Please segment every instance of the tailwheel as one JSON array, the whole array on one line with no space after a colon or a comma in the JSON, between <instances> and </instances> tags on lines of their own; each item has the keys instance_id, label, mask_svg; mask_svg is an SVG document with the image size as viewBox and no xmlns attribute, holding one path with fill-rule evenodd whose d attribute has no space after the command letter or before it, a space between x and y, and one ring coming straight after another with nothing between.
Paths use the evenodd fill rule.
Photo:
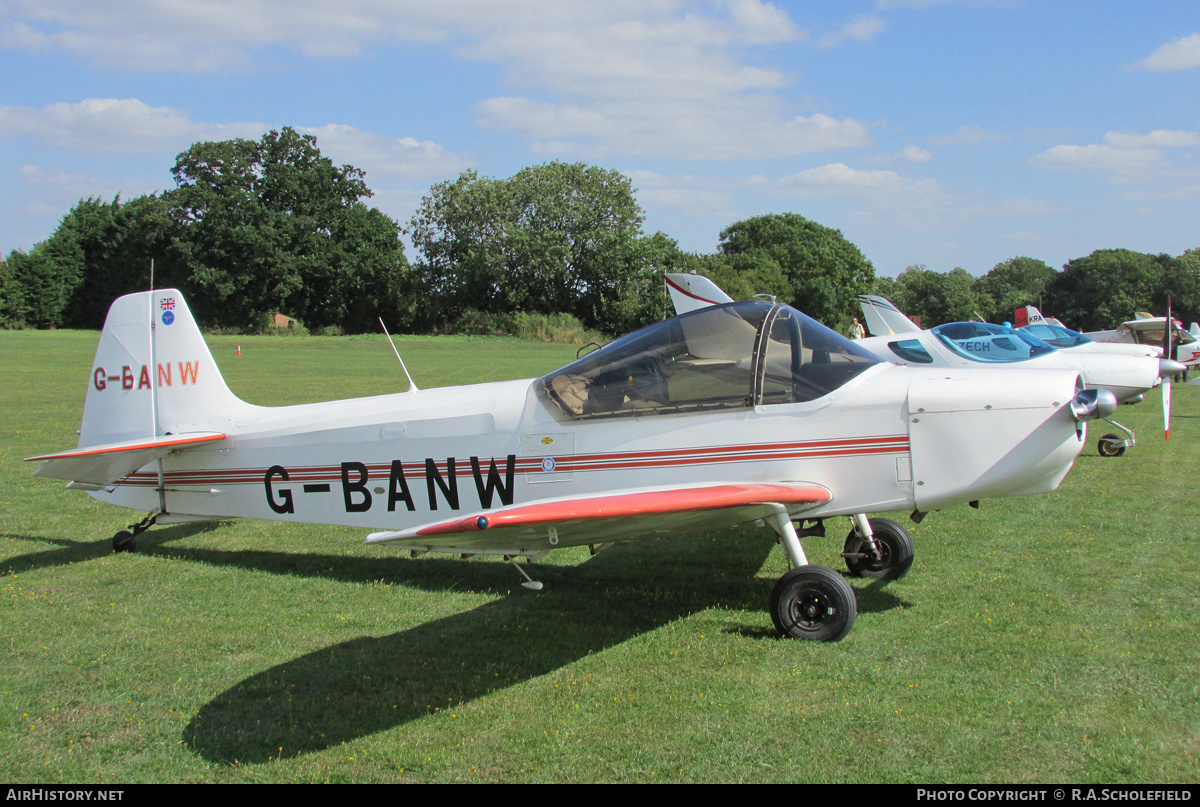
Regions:
<instances>
[{"instance_id":1,"label":"tailwheel","mask_svg":"<svg viewBox=\"0 0 1200 807\"><path fill-rule=\"evenodd\" d=\"M818 641L838 641L848 634L856 618L857 606L854 591L841 575L828 567L816 565L806 565L793 568L779 579L771 592L770 607L773 622L779 631L788 637Z\"/></svg>"},{"instance_id":2,"label":"tailwheel","mask_svg":"<svg viewBox=\"0 0 1200 807\"><path fill-rule=\"evenodd\" d=\"M129 552L136 551L136 537L153 525L158 517L159 512L152 512L139 522L129 525L128 529L117 532L113 537L112 542L114 552Z\"/></svg>"},{"instance_id":3,"label":"tailwheel","mask_svg":"<svg viewBox=\"0 0 1200 807\"><path fill-rule=\"evenodd\" d=\"M112 542L114 552L128 552L136 550L136 540L133 532L126 530L118 531L113 537Z\"/></svg>"},{"instance_id":4,"label":"tailwheel","mask_svg":"<svg viewBox=\"0 0 1200 807\"><path fill-rule=\"evenodd\" d=\"M843 556L851 575L883 580L896 580L907 574L914 560L914 549L911 537L904 527L891 519L871 518L869 522L876 551L872 551L871 544L854 529L850 532L844 545Z\"/></svg>"},{"instance_id":5,"label":"tailwheel","mask_svg":"<svg viewBox=\"0 0 1200 807\"><path fill-rule=\"evenodd\" d=\"M1107 457L1120 457L1125 451L1125 440L1115 434L1106 434L1098 441L1097 448L1100 456Z\"/></svg>"}]
</instances>

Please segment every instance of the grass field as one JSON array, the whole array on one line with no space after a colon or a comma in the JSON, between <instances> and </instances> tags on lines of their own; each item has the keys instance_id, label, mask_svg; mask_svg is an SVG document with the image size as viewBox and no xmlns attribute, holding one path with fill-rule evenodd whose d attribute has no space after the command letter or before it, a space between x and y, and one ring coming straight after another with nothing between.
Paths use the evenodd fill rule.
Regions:
<instances>
[{"instance_id":1,"label":"grass field","mask_svg":"<svg viewBox=\"0 0 1200 807\"><path fill-rule=\"evenodd\" d=\"M860 616L848 639L834 645L777 639L764 603L786 562L769 529L750 529L620 545L591 559L583 549L554 552L540 564L545 592L527 592L512 567L496 560L410 559L391 549L362 545L362 531L256 522L156 527L142 536L137 554L112 554L110 536L139 516L33 476L23 457L73 447L97 333L0 331L0 596L0 780L29 783L236 782L1195 782L1200 781L1200 653L1196 562L1198 494L1200 475L1200 389L1176 386L1173 438L1163 443L1158 392L1118 414L1142 440L1121 459L1100 459L1090 447L1055 495L999 500L933 514L912 529L918 557L908 577L885 586L855 580ZM389 392L405 386L383 338L215 338L209 341L232 389L253 403L276 404ZM574 357L575 347L503 340L407 339L399 346L418 384L425 387L538 375ZM812 561L844 568L836 556L850 522L838 518L826 538L805 542Z\"/></svg>"}]
</instances>

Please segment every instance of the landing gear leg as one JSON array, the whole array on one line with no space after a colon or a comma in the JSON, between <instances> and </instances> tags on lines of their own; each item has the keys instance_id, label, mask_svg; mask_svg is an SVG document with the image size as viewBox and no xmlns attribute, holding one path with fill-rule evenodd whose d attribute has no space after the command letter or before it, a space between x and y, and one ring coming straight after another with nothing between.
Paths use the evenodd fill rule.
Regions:
<instances>
[{"instance_id":1,"label":"landing gear leg","mask_svg":"<svg viewBox=\"0 0 1200 807\"><path fill-rule=\"evenodd\" d=\"M117 532L113 537L112 542L114 552L127 552L136 551L136 537L154 524L159 513L155 512L150 514L140 522L129 525L128 529Z\"/></svg>"},{"instance_id":2,"label":"landing gear leg","mask_svg":"<svg viewBox=\"0 0 1200 807\"><path fill-rule=\"evenodd\" d=\"M539 581L533 580L530 576L519 564L515 557L510 559L516 569L525 580L521 585L526 588L535 591L541 591L544 585Z\"/></svg>"},{"instance_id":3,"label":"landing gear leg","mask_svg":"<svg viewBox=\"0 0 1200 807\"><path fill-rule=\"evenodd\" d=\"M1098 453L1104 457L1119 457L1124 453L1126 448L1136 445L1135 435L1133 431L1109 418L1102 419L1124 432L1128 437L1123 438L1116 434L1107 434L1100 438L1097 444Z\"/></svg>"},{"instance_id":4,"label":"landing gear leg","mask_svg":"<svg viewBox=\"0 0 1200 807\"><path fill-rule=\"evenodd\" d=\"M772 620L777 629L786 636L817 641L838 641L848 634L856 618L857 606L854 591L841 575L828 567L809 564L789 515L783 505L778 505L776 510L767 520L776 532L794 568L783 575L773 588L769 603Z\"/></svg>"},{"instance_id":5,"label":"landing gear leg","mask_svg":"<svg viewBox=\"0 0 1200 807\"><path fill-rule=\"evenodd\" d=\"M853 516L855 527L847 537L842 554L851 575L883 580L899 579L907 573L914 559L914 551L911 536L900 524L888 519L876 518L868 519L862 514Z\"/></svg>"}]
</instances>

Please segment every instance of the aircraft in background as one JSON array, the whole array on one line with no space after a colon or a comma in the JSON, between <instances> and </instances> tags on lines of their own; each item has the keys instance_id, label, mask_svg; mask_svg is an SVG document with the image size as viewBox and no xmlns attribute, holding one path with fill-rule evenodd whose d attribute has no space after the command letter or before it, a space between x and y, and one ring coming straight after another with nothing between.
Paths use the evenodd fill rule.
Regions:
<instances>
[{"instance_id":1,"label":"aircraft in background","mask_svg":"<svg viewBox=\"0 0 1200 807\"><path fill-rule=\"evenodd\" d=\"M1200 386L1200 379L1188 381L1188 370L1200 363L1200 324L1193 323L1190 330L1185 331L1180 323L1170 316L1170 306L1168 302L1168 316L1156 318L1145 312L1137 312L1135 319L1124 323L1114 330L1093 332L1082 334L1068 329L1057 319L1043 317L1036 307L1029 306L1015 310L1016 322L1018 326L1059 347L1075 347L1079 349L1153 357L1166 357L1179 363L1183 368L1181 375L1184 382ZM1169 440L1170 428L1171 376L1164 376L1163 387L1164 434ZM1123 453L1124 444L1114 435L1102 438L1101 453L1107 445L1111 456ZM1168 320L1172 324L1169 331L1166 326Z\"/></svg>"},{"instance_id":2,"label":"aircraft in background","mask_svg":"<svg viewBox=\"0 0 1200 807\"><path fill-rule=\"evenodd\" d=\"M1099 344L1122 344L1161 348L1166 342L1168 320L1170 323L1170 357L1190 369L1200 364L1200 325L1193 323L1191 330L1185 330L1178 321L1170 317L1154 317L1145 312L1137 312L1135 319L1120 324L1115 330L1089 332L1084 334Z\"/></svg>"},{"instance_id":3,"label":"aircraft in background","mask_svg":"<svg viewBox=\"0 0 1200 807\"><path fill-rule=\"evenodd\" d=\"M1059 350L1022 330L979 322L948 323L929 330L922 329L885 298L877 295L858 295L868 332L874 335L854 342L882 360L920 367L966 370L987 366L1056 369L1069 369L1079 372L1086 387L1109 390L1119 403L1135 403L1141 400L1145 392L1161 384L1163 379L1182 371L1182 364L1143 354L1144 348L1110 350L1104 347L1090 348L1084 346ZM688 274L667 274L668 287L695 288L703 290L677 303L693 307L720 297L729 298L707 278ZM1126 435L1106 434L1096 444L1101 456L1119 456L1136 443L1135 433L1106 415L1103 419ZM1164 430L1169 435L1169 399L1164 396Z\"/></svg>"},{"instance_id":4,"label":"aircraft in background","mask_svg":"<svg viewBox=\"0 0 1200 807\"><path fill-rule=\"evenodd\" d=\"M1078 332L1068 328L1055 318L1045 318L1035 306L1028 306L1014 310L1014 327L1023 330L1060 349L1076 349L1097 352L1139 356L1149 358L1160 358L1164 355L1161 344L1142 343L1133 343L1095 340L1091 335Z\"/></svg>"},{"instance_id":5,"label":"aircraft in background","mask_svg":"<svg viewBox=\"0 0 1200 807\"><path fill-rule=\"evenodd\" d=\"M1159 385L1164 377L1182 372L1178 363L1161 359L1161 350L1148 346L1127 347L1084 342L1061 347L1042 339L1027 327L1018 329L981 322L950 323L923 331L886 299L875 295L859 295L860 305L872 336L858 342L882 359L916 365L971 367L979 363L1004 364L1034 360L1028 366L1063 367L1080 371L1086 385L1110 390L1121 403L1132 402L1149 389Z\"/></svg>"},{"instance_id":6,"label":"aircraft in background","mask_svg":"<svg viewBox=\"0 0 1200 807\"><path fill-rule=\"evenodd\" d=\"M1145 392L1161 384L1164 379L1183 371L1183 365L1160 357L1162 353L1139 346L1130 350L1126 345L1116 349L1084 341L1061 349L1038 338L1026 326L1020 329L980 322L949 323L923 331L886 299L875 295L859 295L859 302L870 332L876 335L857 342L881 359L916 366L967 369L981 365L1056 368L1068 368L1078 371L1087 387L1110 390L1121 404L1141 401ZM1097 449L1102 456L1119 456L1137 441L1132 430L1105 416L1106 421L1126 434L1106 434L1098 440ZM1169 435L1169 399L1164 397L1164 431Z\"/></svg>"},{"instance_id":7,"label":"aircraft in background","mask_svg":"<svg viewBox=\"0 0 1200 807\"><path fill-rule=\"evenodd\" d=\"M516 560L536 560L554 549L759 522L774 529L792 566L775 585L768 605L774 623L785 636L836 641L848 633L857 613L854 591L840 573L808 562L793 520L851 515L855 524L842 553L851 572L884 579L902 576L913 562L912 540L902 526L864 514L910 507L917 514L982 498L1047 492L1057 487L1083 446L1086 421L1111 414L1116 400L1101 390L1085 390L1077 372L982 368L972 373L931 373L880 361L856 344L786 305L763 301L706 306L623 337L542 378L441 388L295 406L261 407L240 401L227 387L180 292L171 289L122 296L110 309L90 373L77 448L37 457L37 476L64 479L101 501L149 513L113 539L115 550L134 549L137 535L154 524L242 517L359 527L371 531L365 540L413 551L500 555L513 562L531 588L541 588Z\"/></svg>"},{"instance_id":8,"label":"aircraft in background","mask_svg":"<svg viewBox=\"0 0 1200 807\"><path fill-rule=\"evenodd\" d=\"M703 275L686 273L670 273L665 275L665 280L667 291L677 315L686 313L709 306L735 302L710 279Z\"/></svg>"}]
</instances>

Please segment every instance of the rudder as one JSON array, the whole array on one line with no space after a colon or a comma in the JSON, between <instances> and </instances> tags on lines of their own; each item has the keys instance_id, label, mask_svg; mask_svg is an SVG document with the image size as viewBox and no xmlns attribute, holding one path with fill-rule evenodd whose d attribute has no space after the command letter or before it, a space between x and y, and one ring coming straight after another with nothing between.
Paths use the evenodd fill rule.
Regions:
<instances>
[{"instance_id":1,"label":"rudder","mask_svg":"<svg viewBox=\"0 0 1200 807\"><path fill-rule=\"evenodd\" d=\"M228 388L181 293L173 288L127 295L117 299L109 309L92 368L80 432L79 447L156 437L207 422L243 404Z\"/></svg>"}]
</instances>

